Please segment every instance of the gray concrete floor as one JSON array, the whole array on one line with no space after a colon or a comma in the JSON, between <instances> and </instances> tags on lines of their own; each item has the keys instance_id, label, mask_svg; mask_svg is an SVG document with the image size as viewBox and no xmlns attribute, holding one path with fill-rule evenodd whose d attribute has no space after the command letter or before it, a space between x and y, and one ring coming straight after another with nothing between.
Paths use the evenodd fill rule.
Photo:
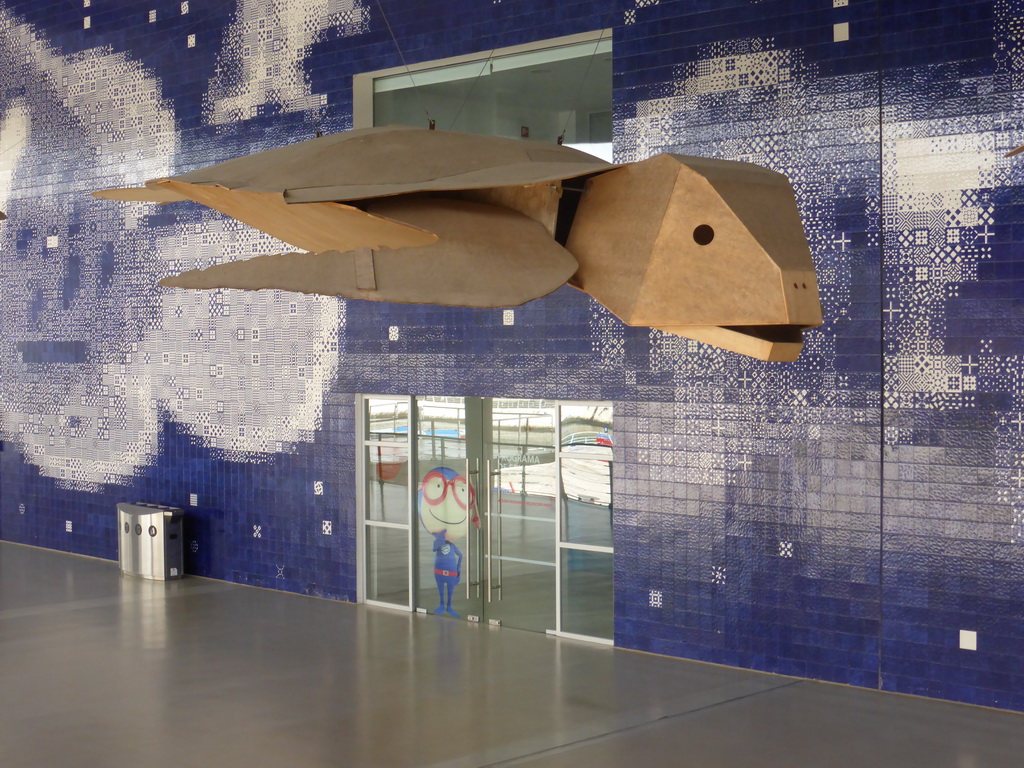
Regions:
<instances>
[{"instance_id":1,"label":"gray concrete floor","mask_svg":"<svg viewBox=\"0 0 1024 768\"><path fill-rule=\"evenodd\" d=\"M1024 716L657 657L531 633L313 599L195 578L165 584L121 576L116 564L0 542L0 767L64 768L288 766L452 767L500 765L546 767L662 766L792 768L923 766L934 768L1016 768L1024 763Z\"/></svg>"}]
</instances>

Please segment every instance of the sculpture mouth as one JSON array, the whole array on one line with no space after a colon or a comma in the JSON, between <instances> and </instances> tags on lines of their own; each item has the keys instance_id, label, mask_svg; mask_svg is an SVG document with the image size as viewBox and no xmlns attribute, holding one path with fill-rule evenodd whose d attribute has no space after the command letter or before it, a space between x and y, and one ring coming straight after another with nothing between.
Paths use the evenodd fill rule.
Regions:
<instances>
[{"instance_id":1,"label":"sculpture mouth","mask_svg":"<svg viewBox=\"0 0 1024 768\"><path fill-rule=\"evenodd\" d=\"M752 356L765 361L779 361L792 362L797 359L803 346L803 331L819 324L766 324L764 325L704 325L654 326L660 330L731 351Z\"/></svg>"},{"instance_id":2,"label":"sculpture mouth","mask_svg":"<svg viewBox=\"0 0 1024 768\"><path fill-rule=\"evenodd\" d=\"M466 521L466 516L464 515L460 518L456 520L447 520L431 512L431 517L432 517L439 522L449 526L461 524Z\"/></svg>"},{"instance_id":3,"label":"sculpture mouth","mask_svg":"<svg viewBox=\"0 0 1024 768\"><path fill-rule=\"evenodd\" d=\"M802 331L813 326L799 325L752 325L750 326L719 326L726 330L772 343L802 343Z\"/></svg>"}]
</instances>

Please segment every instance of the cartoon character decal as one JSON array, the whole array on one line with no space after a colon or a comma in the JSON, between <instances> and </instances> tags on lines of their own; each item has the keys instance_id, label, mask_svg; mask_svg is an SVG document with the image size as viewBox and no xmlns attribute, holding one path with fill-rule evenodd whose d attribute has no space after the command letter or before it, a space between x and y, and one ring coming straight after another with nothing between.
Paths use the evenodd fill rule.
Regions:
<instances>
[{"instance_id":1,"label":"cartoon character decal","mask_svg":"<svg viewBox=\"0 0 1024 768\"><path fill-rule=\"evenodd\" d=\"M451 468L439 466L427 472L420 484L418 498L418 510L421 521L425 528L433 537L434 573L439 595L439 604L433 613L460 617L452 608L452 597L461 577L463 554L455 542L467 533L470 521L479 530L480 521L475 502L475 490L465 477Z\"/></svg>"}]
</instances>

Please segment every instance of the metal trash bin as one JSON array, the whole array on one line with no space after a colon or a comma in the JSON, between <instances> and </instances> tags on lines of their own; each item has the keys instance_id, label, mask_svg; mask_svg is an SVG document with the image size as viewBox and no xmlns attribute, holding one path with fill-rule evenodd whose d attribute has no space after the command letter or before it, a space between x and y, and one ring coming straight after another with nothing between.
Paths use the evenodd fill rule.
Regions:
<instances>
[{"instance_id":1,"label":"metal trash bin","mask_svg":"<svg viewBox=\"0 0 1024 768\"><path fill-rule=\"evenodd\" d=\"M158 580L179 579L183 574L182 519L184 514L181 509L147 504L118 503L118 514L119 546L119 562L122 573L140 576L144 578Z\"/></svg>"}]
</instances>

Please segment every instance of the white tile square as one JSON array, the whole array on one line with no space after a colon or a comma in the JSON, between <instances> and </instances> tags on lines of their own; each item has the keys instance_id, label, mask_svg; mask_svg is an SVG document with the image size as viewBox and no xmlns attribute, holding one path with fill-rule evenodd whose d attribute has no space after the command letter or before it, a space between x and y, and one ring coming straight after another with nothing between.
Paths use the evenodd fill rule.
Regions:
<instances>
[{"instance_id":1,"label":"white tile square","mask_svg":"<svg viewBox=\"0 0 1024 768\"><path fill-rule=\"evenodd\" d=\"M850 40L850 26L848 22L834 24L834 42L842 42Z\"/></svg>"},{"instance_id":2,"label":"white tile square","mask_svg":"<svg viewBox=\"0 0 1024 768\"><path fill-rule=\"evenodd\" d=\"M965 650L976 651L977 649L977 632L970 630L960 630L959 635L959 644L961 649Z\"/></svg>"}]
</instances>

